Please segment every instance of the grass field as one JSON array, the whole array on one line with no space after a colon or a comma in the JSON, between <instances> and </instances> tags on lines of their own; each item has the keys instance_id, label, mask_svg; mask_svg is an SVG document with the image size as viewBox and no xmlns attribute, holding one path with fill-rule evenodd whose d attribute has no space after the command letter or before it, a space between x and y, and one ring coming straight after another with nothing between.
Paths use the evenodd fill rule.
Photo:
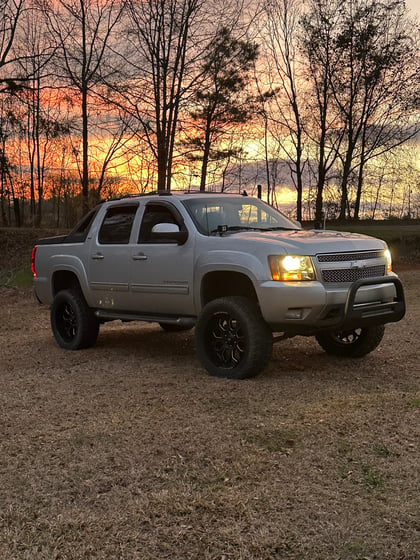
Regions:
<instances>
[{"instance_id":1,"label":"grass field","mask_svg":"<svg viewBox=\"0 0 420 560\"><path fill-rule=\"evenodd\" d=\"M0 228L0 286L30 287L32 285L31 262L31 255L32 249L38 239L44 237L52 236L58 233L56 230L50 229L16 228Z\"/></svg>"},{"instance_id":2,"label":"grass field","mask_svg":"<svg viewBox=\"0 0 420 560\"><path fill-rule=\"evenodd\" d=\"M373 560L418 560L420 547L419 456L419 419L420 411L418 326L420 319L420 270L410 269L401 273L407 296L407 315L401 323L389 325L381 347L362 360L333 358L324 354L314 340L300 337L276 345L269 366L258 378L239 382L208 377L196 358L193 332L168 334L155 325L110 323L102 327L96 347L78 352L67 352L57 347L50 332L48 308L36 304L30 289L0 287L0 481L0 559L11 560ZM32 244L24 237L20 248L12 249L4 263L27 262L18 253Z\"/></svg>"}]
</instances>

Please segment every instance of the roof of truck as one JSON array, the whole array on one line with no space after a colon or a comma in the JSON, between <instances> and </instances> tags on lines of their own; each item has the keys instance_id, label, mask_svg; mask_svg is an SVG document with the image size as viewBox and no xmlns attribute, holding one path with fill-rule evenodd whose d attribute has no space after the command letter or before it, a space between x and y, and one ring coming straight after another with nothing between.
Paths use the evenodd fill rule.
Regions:
<instances>
[{"instance_id":1,"label":"roof of truck","mask_svg":"<svg viewBox=\"0 0 420 560\"><path fill-rule=\"evenodd\" d=\"M145 193L128 194L115 198L107 200L108 202L112 201L132 199L148 197L167 197L188 198L191 196L197 197L220 196L238 196L245 197L250 195L244 190L240 193L204 191L190 190L182 191L184 190L174 190L172 191L153 191Z\"/></svg>"}]
</instances>

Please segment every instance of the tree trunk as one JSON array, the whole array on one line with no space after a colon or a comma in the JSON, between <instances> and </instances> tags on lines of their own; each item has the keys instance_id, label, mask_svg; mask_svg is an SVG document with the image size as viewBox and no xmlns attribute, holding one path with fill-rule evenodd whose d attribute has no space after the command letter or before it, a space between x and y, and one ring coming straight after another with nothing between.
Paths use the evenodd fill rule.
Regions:
<instances>
[{"instance_id":1,"label":"tree trunk","mask_svg":"<svg viewBox=\"0 0 420 560\"><path fill-rule=\"evenodd\" d=\"M200 191L205 191L206 187L207 177L208 164L209 160L211 143L211 126L213 117L209 112L207 116L205 135L204 145L203 150L203 155L201 171Z\"/></svg>"},{"instance_id":2,"label":"tree trunk","mask_svg":"<svg viewBox=\"0 0 420 560\"><path fill-rule=\"evenodd\" d=\"M326 169L324 160L325 158L324 146L325 144L325 130L323 130L321 134L320 143L320 149L318 165L318 177L316 189L315 218L314 216L315 224L322 224L324 219L323 206L323 192L326 176Z\"/></svg>"},{"instance_id":3,"label":"tree trunk","mask_svg":"<svg viewBox=\"0 0 420 560\"><path fill-rule=\"evenodd\" d=\"M89 209L89 178L88 155L88 105L87 101L88 91L87 84L83 82L82 87L82 158L82 204L83 214L87 213Z\"/></svg>"},{"instance_id":4,"label":"tree trunk","mask_svg":"<svg viewBox=\"0 0 420 560\"><path fill-rule=\"evenodd\" d=\"M296 162L297 186L296 184L297 192L296 215L298 221L301 222L302 220L303 191L302 168L302 155L301 136L301 132L298 136L298 142L296 148Z\"/></svg>"},{"instance_id":5,"label":"tree trunk","mask_svg":"<svg viewBox=\"0 0 420 560\"><path fill-rule=\"evenodd\" d=\"M40 132L40 81L39 76L33 81L36 85L35 93L34 116L35 121L34 124L34 136L36 153L37 169L37 181L38 201L38 205L36 215L36 226L39 227L42 221L43 191L43 166L41 161Z\"/></svg>"},{"instance_id":6,"label":"tree trunk","mask_svg":"<svg viewBox=\"0 0 420 560\"><path fill-rule=\"evenodd\" d=\"M350 176L351 164L353 156L354 148L354 142L352 136L348 140L348 146L345 158L343 169L343 174L341 184L341 192L340 207L339 220L345 220L348 201L348 185Z\"/></svg>"},{"instance_id":7,"label":"tree trunk","mask_svg":"<svg viewBox=\"0 0 420 560\"><path fill-rule=\"evenodd\" d=\"M355 221L359 219L360 208L364 178L364 167L365 161L364 163L363 158L360 164L358 176L358 180L355 204L353 217Z\"/></svg>"},{"instance_id":8,"label":"tree trunk","mask_svg":"<svg viewBox=\"0 0 420 560\"><path fill-rule=\"evenodd\" d=\"M168 160L167 162L168 157L166 143L165 135L164 131L160 131L157 136L157 153L158 175L158 183L157 187L159 192L161 191L170 190L166 188L168 184L167 181L168 177L167 176L168 169L167 168Z\"/></svg>"}]
</instances>

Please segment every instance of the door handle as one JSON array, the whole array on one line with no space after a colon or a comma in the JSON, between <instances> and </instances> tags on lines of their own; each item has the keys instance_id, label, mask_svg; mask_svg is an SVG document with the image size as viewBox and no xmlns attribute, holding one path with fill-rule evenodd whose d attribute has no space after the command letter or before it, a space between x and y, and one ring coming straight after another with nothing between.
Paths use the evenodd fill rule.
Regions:
<instances>
[{"instance_id":1,"label":"door handle","mask_svg":"<svg viewBox=\"0 0 420 560\"><path fill-rule=\"evenodd\" d=\"M97 254L94 254L90 257L94 260L102 260L104 259L104 255L100 253L95 253Z\"/></svg>"},{"instance_id":2,"label":"door handle","mask_svg":"<svg viewBox=\"0 0 420 560\"><path fill-rule=\"evenodd\" d=\"M136 255L133 255L132 258L134 260L140 261L141 260L146 260L149 258L144 253L140 253Z\"/></svg>"}]
</instances>

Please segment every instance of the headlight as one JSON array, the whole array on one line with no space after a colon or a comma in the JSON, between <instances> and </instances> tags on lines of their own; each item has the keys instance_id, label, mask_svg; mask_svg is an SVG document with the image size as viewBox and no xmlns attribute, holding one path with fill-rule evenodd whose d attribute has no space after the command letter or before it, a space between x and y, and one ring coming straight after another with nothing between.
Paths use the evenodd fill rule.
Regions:
<instances>
[{"instance_id":1,"label":"headlight","mask_svg":"<svg viewBox=\"0 0 420 560\"><path fill-rule=\"evenodd\" d=\"M315 274L311 259L309 256L277 255L270 255L268 258L272 279L278 281L310 281L315 279Z\"/></svg>"},{"instance_id":2,"label":"headlight","mask_svg":"<svg viewBox=\"0 0 420 560\"><path fill-rule=\"evenodd\" d=\"M391 253L389 249L386 249L384 252L384 257L386 258L387 264L387 273L393 272L392 271L392 258Z\"/></svg>"}]
</instances>

